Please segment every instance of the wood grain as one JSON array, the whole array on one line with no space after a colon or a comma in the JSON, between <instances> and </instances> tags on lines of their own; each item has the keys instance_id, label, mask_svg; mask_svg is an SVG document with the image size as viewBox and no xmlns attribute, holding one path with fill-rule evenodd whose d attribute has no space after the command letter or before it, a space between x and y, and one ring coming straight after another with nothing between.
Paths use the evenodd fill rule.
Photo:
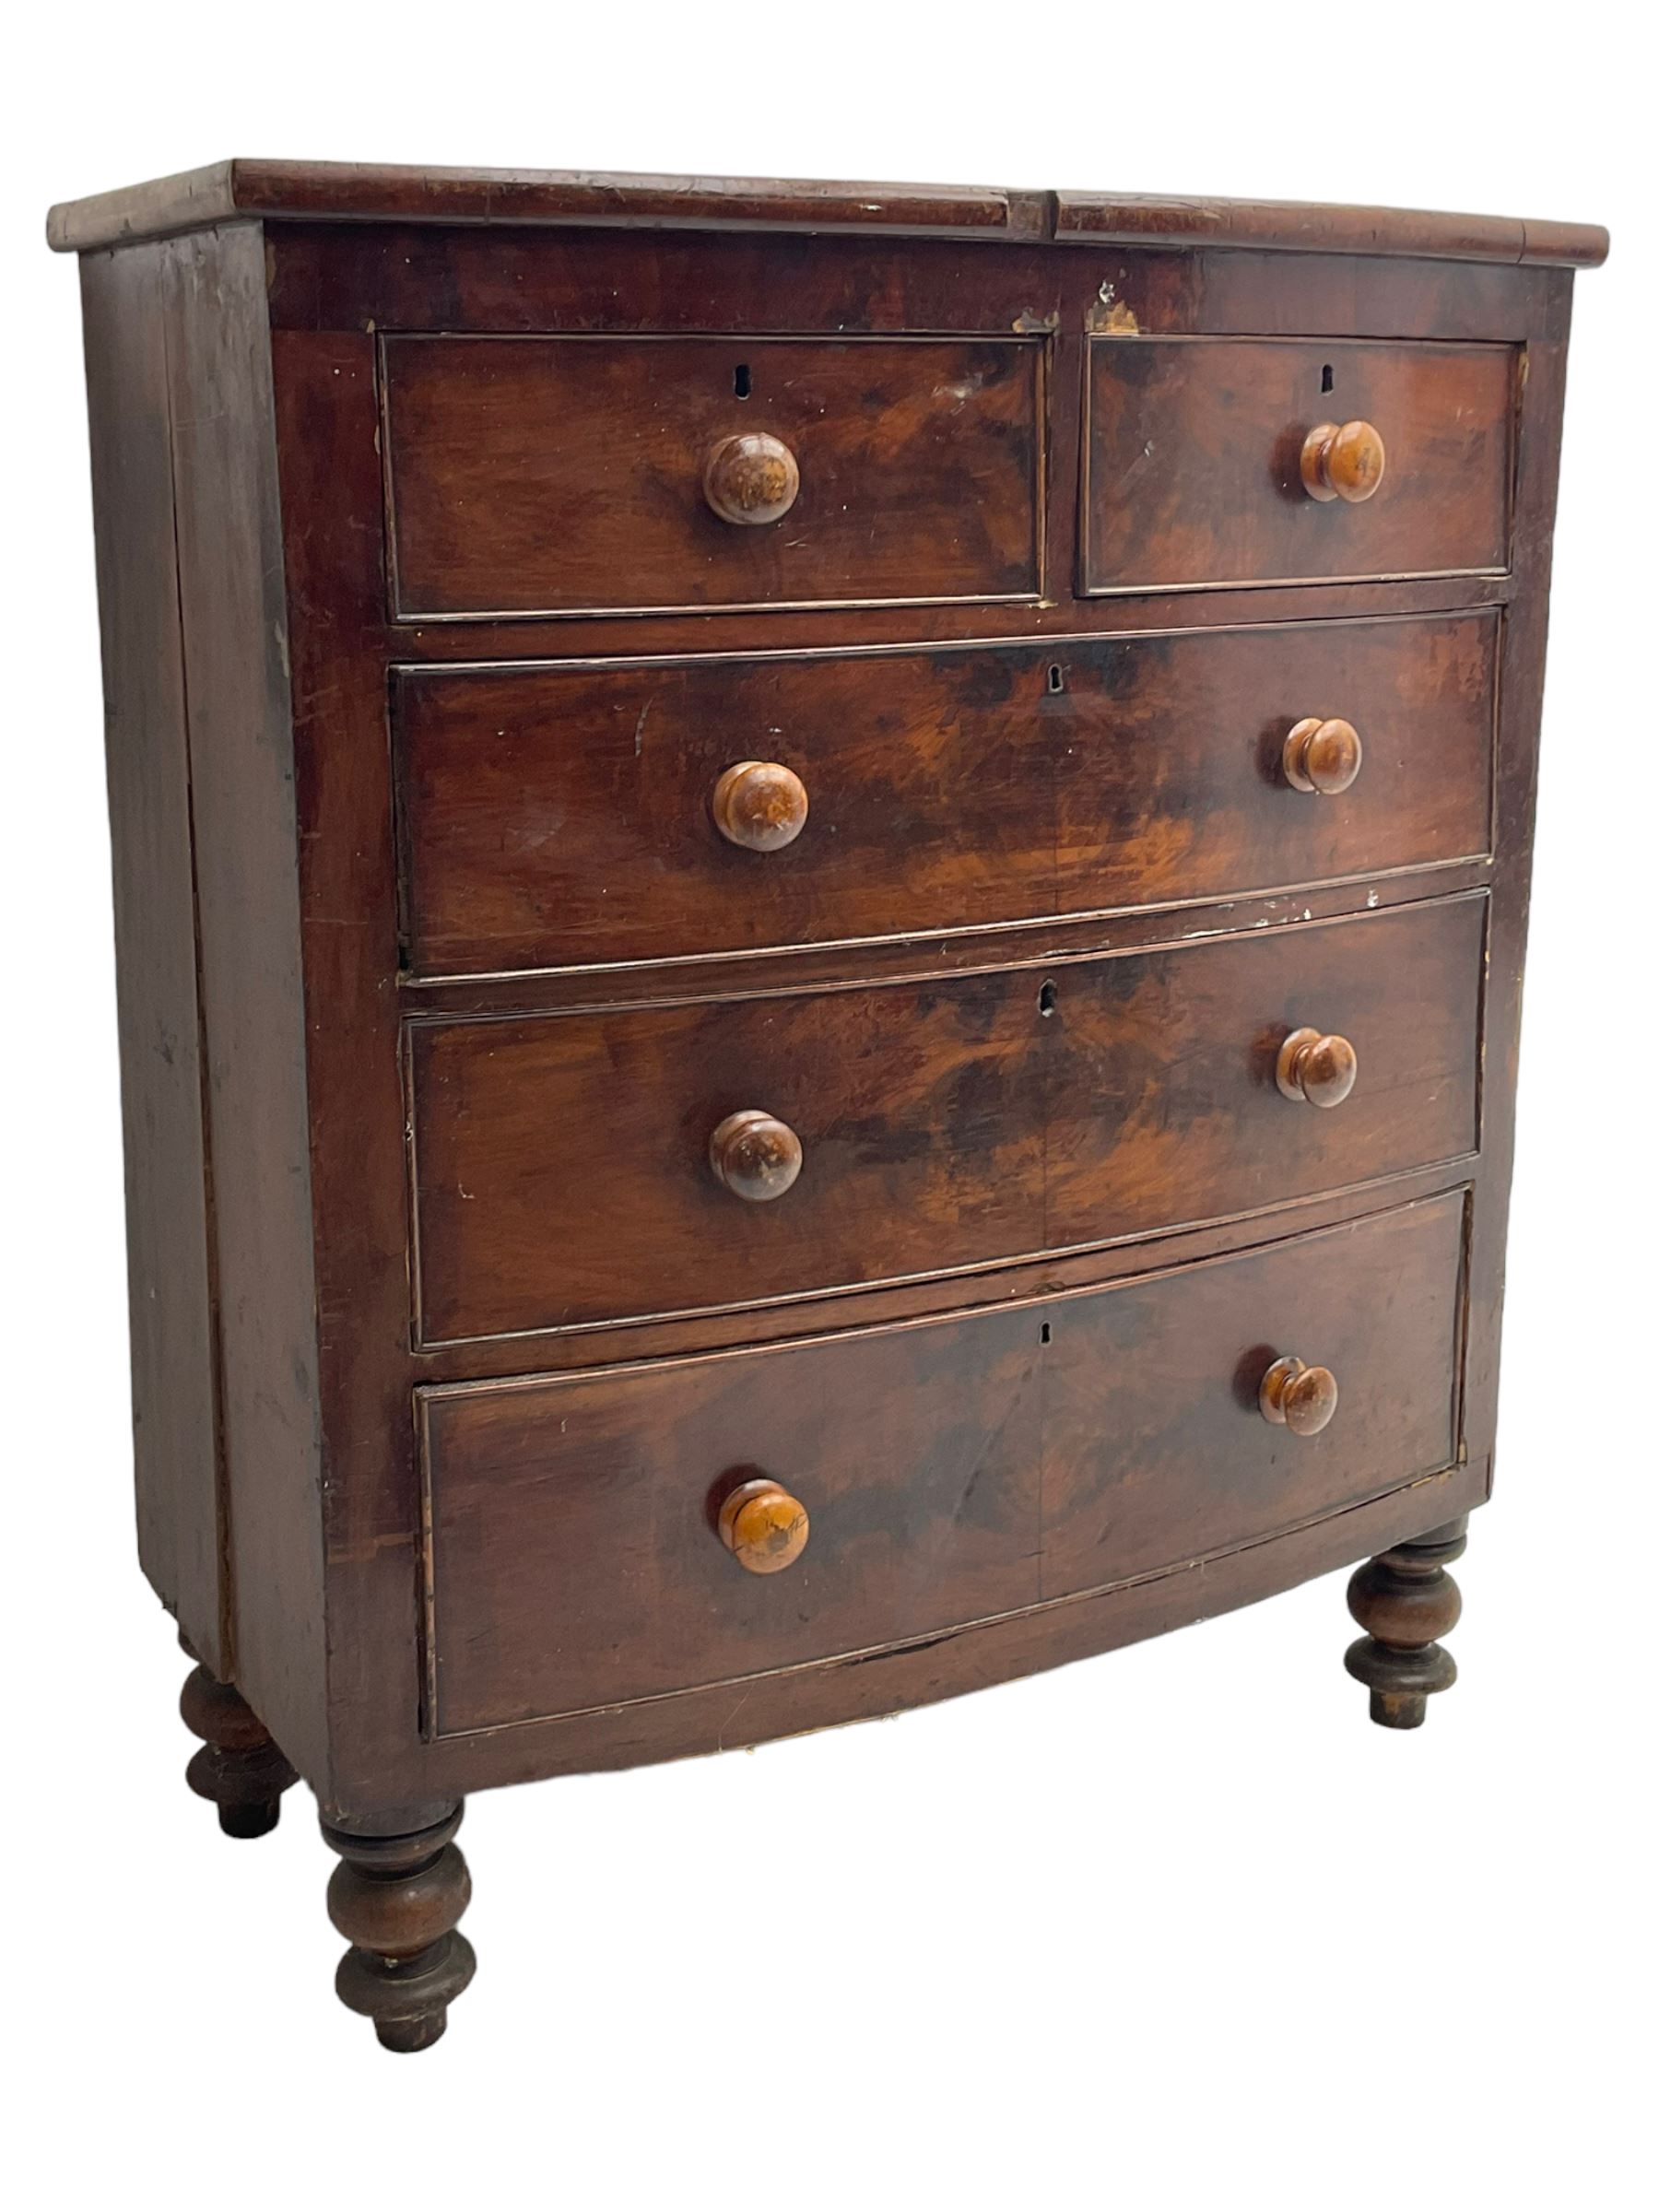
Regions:
<instances>
[{"instance_id":1,"label":"wood grain","mask_svg":"<svg viewBox=\"0 0 1659 2212\"><path fill-rule=\"evenodd\" d=\"M58 251L87 250L250 215L270 221L308 217L381 223L394 219L489 225L578 223L778 230L920 233L936 229L955 238L1034 236L1046 228L1046 194L996 187L701 178L665 175L238 159L52 208L48 219L48 240Z\"/></svg>"},{"instance_id":2,"label":"wood grain","mask_svg":"<svg viewBox=\"0 0 1659 2212\"><path fill-rule=\"evenodd\" d=\"M1464 1207L1457 1194L1218 1264L1017 1311L715 1359L519 1386L423 1394L432 1532L437 1727L445 1734L627 1701L865 1651L1084 1592L1180 1562L1197 1531L1211 1549L1263 1537L1440 1469L1453 1460ZM737 1470L771 1477L811 1502L812 1540L783 1576L735 1574L712 1530L713 1507ZM1345 1376L1342 1410L1320 1437L1293 1438L1261 1420L1254 1399L1276 1342L1317 1342Z\"/></svg>"},{"instance_id":3,"label":"wood grain","mask_svg":"<svg viewBox=\"0 0 1659 2212\"><path fill-rule=\"evenodd\" d=\"M1034 596L1040 586L1041 347L1038 341L488 340L391 337L384 342L385 436L396 612L403 618L629 609ZM787 520L738 528L712 507L703 488L711 456L738 433L782 441L799 467L799 495L783 500Z\"/></svg>"},{"instance_id":4,"label":"wood grain","mask_svg":"<svg viewBox=\"0 0 1659 2212\"><path fill-rule=\"evenodd\" d=\"M1594 225L1284 202L1166 198L901 183L879 184L238 159L52 208L47 239L58 251L88 250L252 215L272 220L319 216L370 224L413 218L437 224L624 224L812 231L945 232L955 238L1058 237L1368 254L1437 254L1458 259L1594 266L1607 253L1607 232Z\"/></svg>"},{"instance_id":5,"label":"wood grain","mask_svg":"<svg viewBox=\"0 0 1659 2212\"><path fill-rule=\"evenodd\" d=\"M1319 578L1384 577L1503 570L1507 563L1515 357L1504 347L1168 340L1099 337L1089 345L1083 590L1100 592ZM1307 432L1340 414L1376 424L1389 459L1374 494L1359 505L1308 498L1300 461Z\"/></svg>"},{"instance_id":6,"label":"wood grain","mask_svg":"<svg viewBox=\"0 0 1659 2212\"><path fill-rule=\"evenodd\" d=\"M1357 420L1337 425L1317 424L1304 438L1299 461L1304 490L1322 504L1339 500L1349 504L1365 503L1380 489L1386 471L1386 449L1374 426Z\"/></svg>"},{"instance_id":7,"label":"wood grain","mask_svg":"<svg viewBox=\"0 0 1659 2212\"><path fill-rule=\"evenodd\" d=\"M791 1492L765 1477L750 1477L737 1483L724 1499L715 1520L719 1535L728 1550L746 1571L762 1576L782 1571L796 1563L810 1537L810 1521L806 1509Z\"/></svg>"},{"instance_id":8,"label":"wood grain","mask_svg":"<svg viewBox=\"0 0 1659 2212\"><path fill-rule=\"evenodd\" d=\"M1497 621L1489 614L1340 624L856 655L762 656L479 669L398 669L394 679L394 738L407 961L416 974L436 976L874 939L1316 882L1479 854L1488 846ZM723 775L762 746L811 795L788 850L735 851L711 815L710 795ZM1311 805L1283 775L1284 740L1308 716L1342 716L1364 733L1365 773L1339 794Z\"/></svg>"},{"instance_id":9,"label":"wood grain","mask_svg":"<svg viewBox=\"0 0 1659 2212\"><path fill-rule=\"evenodd\" d=\"M1484 900L1477 897L1324 926L1224 939L1162 952L1056 964L1051 977L1005 971L936 983L584 1016L414 1025L410 1037L422 1336L431 1342L753 1302L1006 1260L1240 1213L1462 1155L1475 1148ZM762 1206L738 1204L708 1169L709 1137L728 1115L760 1103L798 1136L806 1163L786 1194ZM1351 1029L1368 1073L1338 1112L1313 1114L1280 1097L1274 1073L1284 1036L1321 1014ZM587 1125L605 1131L602 1168L568 1133Z\"/></svg>"},{"instance_id":10,"label":"wood grain","mask_svg":"<svg viewBox=\"0 0 1659 2212\"><path fill-rule=\"evenodd\" d=\"M1360 256L1394 253L1429 258L1592 266L1606 258L1608 233L1598 226L1422 211L1296 202L1094 194L1065 191L1055 194L1054 236L1085 244L1165 245L1178 241L1198 250L1245 248L1288 253Z\"/></svg>"},{"instance_id":11,"label":"wood grain","mask_svg":"<svg viewBox=\"0 0 1659 2212\"><path fill-rule=\"evenodd\" d=\"M127 1299L139 1560L152 1585L179 1619L196 1654L221 1677L232 1667L221 1571L217 1347L204 1100L183 649L180 629L173 473L164 306L167 249L157 247L82 264L81 287L90 433L112 870L126 1207Z\"/></svg>"},{"instance_id":12,"label":"wood grain","mask_svg":"<svg viewBox=\"0 0 1659 2212\"><path fill-rule=\"evenodd\" d=\"M319 1505L324 1458L317 1380L317 1319L296 850L292 718L264 260L258 235L245 226L179 240L168 249L168 339L177 488L176 524L185 658L220 1336L229 1597L234 1607L234 1682L303 1774L327 1774L323 1533Z\"/></svg>"}]
</instances>

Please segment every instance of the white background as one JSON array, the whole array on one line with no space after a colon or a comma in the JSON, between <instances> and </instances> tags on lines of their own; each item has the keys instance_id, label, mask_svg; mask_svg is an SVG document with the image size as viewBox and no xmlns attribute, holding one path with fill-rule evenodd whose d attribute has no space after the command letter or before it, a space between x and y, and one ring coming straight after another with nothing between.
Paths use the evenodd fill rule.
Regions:
<instances>
[{"instance_id":1,"label":"white background","mask_svg":"<svg viewBox=\"0 0 1659 2212\"><path fill-rule=\"evenodd\" d=\"M1653 1371L1654 816L1651 72L1627 9L1172 8L715 7L318 7L37 11L13 25L6 166L5 847L6 1500L6 2015L12 2109L0 2169L20 2207L168 2201L641 2207L1227 2206L1570 2206L1607 2212L1653 2200L1640 2117L1653 2097ZM739 1756L475 1798L466 1822L480 1976L429 2056L393 2059L334 2001L324 1852L301 1790L271 1839L233 1845L182 1784L182 1658L133 1559L115 1033L92 551L76 270L41 243L45 204L232 154L944 181L1334 199L1606 221L1613 261L1579 279L1557 552L1497 1501L1474 1521L1456 1688L1414 1735L1374 1730L1340 1660L1350 1633L1340 1576L1171 1639L928 1712Z\"/></svg>"}]
</instances>

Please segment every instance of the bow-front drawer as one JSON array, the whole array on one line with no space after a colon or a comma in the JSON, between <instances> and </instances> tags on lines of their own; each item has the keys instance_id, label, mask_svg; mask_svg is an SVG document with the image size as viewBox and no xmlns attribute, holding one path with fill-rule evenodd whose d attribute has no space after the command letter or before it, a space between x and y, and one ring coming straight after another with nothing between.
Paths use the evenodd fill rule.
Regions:
<instances>
[{"instance_id":1,"label":"bow-front drawer","mask_svg":"<svg viewBox=\"0 0 1659 2212\"><path fill-rule=\"evenodd\" d=\"M762 1302L1124 1239L1256 1210L1463 1156L1475 1149L1485 897L1474 897L1128 955L912 983L606 1012L418 1022L409 1030L421 1335L429 1343Z\"/></svg>"},{"instance_id":2,"label":"bow-front drawer","mask_svg":"<svg viewBox=\"0 0 1659 2212\"><path fill-rule=\"evenodd\" d=\"M1517 352L1502 345L1130 336L1091 340L1087 382L1082 590L1092 593L1500 571L1507 567Z\"/></svg>"},{"instance_id":3,"label":"bow-front drawer","mask_svg":"<svg viewBox=\"0 0 1659 2212\"><path fill-rule=\"evenodd\" d=\"M1498 616L1490 613L875 653L794 653L515 667L400 669L394 681L394 742L408 966L426 977L642 959L904 935L1274 888L1477 856L1488 848Z\"/></svg>"},{"instance_id":4,"label":"bow-front drawer","mask_svg":"<svg viewBox=\"0 0 1659 2212\"><path fill-rule=\"evenodd\" d=\"M1442 1469L1456 1458L1465 1199L1460 1192L1233 1256L1046 1301L784 1346L553 1379L423 1390L419 1394L427 1494L429 1730L442 1735L582 1711L878 1650L1254 1542Z\"/></svg>"},{"instance_id":5,"label":"bow-front drawer","mask_svg":"<svg viewBox=\"0 0 1659 2212\"><path fill-rule=\"evenodd\" d=\"M1027 339L481 338L398 336L383 342L384 450L395 616L403 619L1029 597L1040 591L1041 345Z\"/></svg>"}]
</instances>

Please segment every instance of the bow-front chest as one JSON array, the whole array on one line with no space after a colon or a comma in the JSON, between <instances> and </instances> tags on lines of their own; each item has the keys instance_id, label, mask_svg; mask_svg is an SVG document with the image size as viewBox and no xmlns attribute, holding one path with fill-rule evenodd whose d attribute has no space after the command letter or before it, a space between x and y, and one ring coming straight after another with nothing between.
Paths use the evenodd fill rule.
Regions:
<instances>
[{"instance_id":1,"label":"bow-front chest","mask_svg":"<svg viewBox=\"0 0 1659 2212\"><path fill-rule=\"evenodd\" d=\"M193 1781L237 1835L268 1829L296 1773L315 1790L333 1847L342 1994L397 2050L431 2042L472 1971L456 1827L469 1790L730 1747L931 1700L1120 1645L1355 1562L1349 1665L1384 1725L1410 1728L1448 1683L1465 1517L1488 1496L1546 606L1572 268L1606 250L1592 229L1439 216L983 190L724 182L240 162L53 211L53 242L82 257L113 826L141 1559L192 1653Z\"/></svg>"}]
</instances>

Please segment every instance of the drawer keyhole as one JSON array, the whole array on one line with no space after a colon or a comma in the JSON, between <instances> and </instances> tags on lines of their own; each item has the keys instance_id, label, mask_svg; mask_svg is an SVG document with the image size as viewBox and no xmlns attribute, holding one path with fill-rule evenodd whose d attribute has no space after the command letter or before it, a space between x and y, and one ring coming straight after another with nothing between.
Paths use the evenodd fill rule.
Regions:
<instances>
[{"instance_id":1,"label":"drawer keyhole","mask_svg":"<svg viewBox=\"0 0 1659 2212\"><path fill-rule=\"evenodd\" d=\"M1047 980L1041 986L1038 1004L1041 1017L1047 1018L1053 1015L1057 1006L1057 986L1053 980Z\"/></svg>"},{"instance_id":2,"label":"drawer keyhole","mask_svg":"<svg viewBox=\"0 0 1659 2212\"><path fill-rule=\"evenodd\" d=\"M734 370L734 394L737 399L744 400L751 395L751 371L748 363L740 363ZM1330 389L1328 382L1324 389Z\"/></svg>"},{"instance_id":3,"label":"drawer keyhole","mask_svg":"<svg viewBox=\"0 0 1659 2212\"><path fill-rule=\"evenodd\" d=\"M1334 367L1330 364L1324 364L1322 370L1321 394L1330 394L1334 389Z\"/></svg>"}]
</instances>

